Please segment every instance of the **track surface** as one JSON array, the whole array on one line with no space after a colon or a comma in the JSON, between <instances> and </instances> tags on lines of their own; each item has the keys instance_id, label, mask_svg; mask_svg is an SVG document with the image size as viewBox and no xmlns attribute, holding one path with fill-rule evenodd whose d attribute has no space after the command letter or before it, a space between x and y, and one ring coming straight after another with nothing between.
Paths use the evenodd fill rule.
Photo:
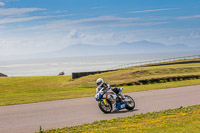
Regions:
<instances>
[{"instance_id":1,"label":"track surface","mask_svg":"<svg viewBox=\"0 0 200 133\"><path fill-rule=\"evenodd\" d=\"M60 128L66 126L70 126L79 125L85 123L89 123L97 120L110 119L118 117L122 117L131 115L136 114L149 112L158 111L171 108L171 109L180 107L181 106L188 106L193 105L200 104L200 85L196 85L198 86L193 86L174 88L158 90L137 92L133 93L127 93L134 99L136 103L136 107L134 111L128 111L124 110L109 114L105 114L101 112L96 101L95 101L94 97L81 98L75 99L63 100L47 102L36 103L19 105L5 106L0 106L0 133L29 133L39 131L40 124L43 129Z\"/></svg>"}]
</instances>

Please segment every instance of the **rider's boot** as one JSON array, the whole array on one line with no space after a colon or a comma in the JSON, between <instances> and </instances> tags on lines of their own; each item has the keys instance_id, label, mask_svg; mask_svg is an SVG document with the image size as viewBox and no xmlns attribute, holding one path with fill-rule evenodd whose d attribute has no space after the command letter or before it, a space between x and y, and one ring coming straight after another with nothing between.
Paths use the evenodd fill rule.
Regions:
<instances>
[{"instance_id":1,"label":"rider's boot","mask_svg":"<svg viewBox=\"0 0 200 133\"><path fill-rule=\"evenodd\" d=\"M120 93L119 95L121 96L122 100L125 100L125 96L124 95Z\"/></svg>"},{"instance_id":2,"label":"rider's boot","mask_svg":"<svg viewBox=\"0 0 200 133\"><path fill-rule=\"evenodd\" d=\"M121 93L123 89L123 87L121 88L119 88L119 92L118 95L121 102L122 104L124 102L125 98L125 96Z\"/></svg>"},{"instance_id":3,"label":"rider's boot","mask_svg":"<svg viewBox=\"0 0 200 133\"><path fill-rule=\"evenodd\" d=\"M125 96L120 93L119 92L118 96L120 100L121 105L123 102L124 104Z\"/></svg>"}]
</instances>

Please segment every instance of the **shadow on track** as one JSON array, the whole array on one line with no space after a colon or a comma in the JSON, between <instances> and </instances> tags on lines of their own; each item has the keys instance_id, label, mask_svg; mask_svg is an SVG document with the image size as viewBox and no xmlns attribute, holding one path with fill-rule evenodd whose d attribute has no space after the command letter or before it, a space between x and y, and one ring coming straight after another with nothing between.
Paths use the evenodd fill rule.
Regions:
<instances>
[{"instance_id":1,"label":"shadow on track","mask_svg":"<svg viewBox=\"0 0 200 133\"><path fill-rule=\"evenodd\" d=\"M110 114L125 113L137 111L140 109L135 109L133 110L121 110L109 113Z\"/></svg>"}]
</instances>

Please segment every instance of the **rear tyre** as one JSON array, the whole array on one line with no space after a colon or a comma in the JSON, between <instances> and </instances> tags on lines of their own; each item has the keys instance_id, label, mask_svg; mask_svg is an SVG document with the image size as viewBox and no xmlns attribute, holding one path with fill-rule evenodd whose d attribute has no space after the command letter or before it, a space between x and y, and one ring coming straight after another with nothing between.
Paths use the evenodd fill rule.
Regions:
<instances>
[{"instance_id":1,"label":"rear tyre","mask_svg":"<svg viewBox=\"0 0 200 133\"><path fill-rule=\"evenodd\" d=\"M126 109L131 110L133 110L135 107L135 102L130 96L126 95L124 95L125 97L126 102L127 100Z\"/></svg>"},{"instance_id":2,"label":"rear tyre","mask_svg":"<svg viewBox=\"0 0 200 133\"><path fill-rule=\"evenodd\" d=\"M101 111L105 113L110 113L112 110L112 106L110 102L110 101L107 100L107 104L105 105L103 100L105 99L101 99L99 102L99 104L98 104Z\"/></svg>"}]
</instances>

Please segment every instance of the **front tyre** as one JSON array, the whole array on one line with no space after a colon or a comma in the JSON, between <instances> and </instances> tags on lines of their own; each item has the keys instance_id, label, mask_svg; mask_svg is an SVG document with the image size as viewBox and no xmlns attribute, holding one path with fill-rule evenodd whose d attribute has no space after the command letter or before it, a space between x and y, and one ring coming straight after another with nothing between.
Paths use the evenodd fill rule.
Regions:
<instances>
[{"instance_id":1,"label":"front tyre","mask_svg":"<svg viewBox=\"0 0 200 133\"><path fill-rule=\"evenodd\" d=\"M131 110L133 110L135 107L135 102L130 96L126 95L125 94L125 99L127 103L126 105L126 109Z\"/></svg>"},{"instance_id":2,"label":"front tyre","mask_svg":"<svg viewBox=\"0 0 200 133\"><path fill-rule=\"evenodd\" d=\"M98 104L101 111L105 113L110 113L112 111L112 107L111 103L107 100L105 101L107 101L105 105L104 100L105 99L101 99L99 102L99 104Z\"/></svg>"}]
</instances>

